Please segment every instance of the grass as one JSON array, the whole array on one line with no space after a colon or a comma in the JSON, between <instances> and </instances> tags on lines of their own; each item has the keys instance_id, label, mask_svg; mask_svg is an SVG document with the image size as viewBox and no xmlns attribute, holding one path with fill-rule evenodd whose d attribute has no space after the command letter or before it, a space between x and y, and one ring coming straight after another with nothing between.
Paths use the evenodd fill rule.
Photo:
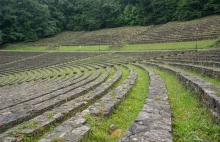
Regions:
<instances>
[{"instance_id":1,"label":"grass","mask_svg":"<svg viewBox=\"0 0 220 142\"><path fill-rule=\"evenodd\" d=\"M108 45L104 45L98 46L99 45L95 46L80 46L82 47L78 46L61 46L59 49L59 51L108 51L109 50L109 46Z\"/></svg>"},{"instance_id":2,"label":"grass","mask_svg":"<svg viewBox=\"0 0 220 142\"><path fill-rule=\"evenodd\" d=\"M110 50L108 45L86 46L63 46L59 47L59 50L46 50L47 48L47 46L31 46L19 44L15 44L14 46L13 44L3 48L3 50L16 51L37 51L56 52L60 52L58 51L67 52L81 52L79 51L86 52L84 51L90 52L109 51L113 51L115 50ZM195 49L196 45L196 41L191 41L189 42L181 42L165 43L145 44L129 44L124 46L126 47L121 48L120 51L139 51L158 50L182 50ZM198 49L207 49L214 48L214 43L218 40L201 40L203 41L198 41Z\"/></svg>"},{"instance_id":3,"label":"grass","mask_svg":"<svg viewBox=\"0 0 220 142\"><path fill-rule=\"evenodd\" d=\"M168 91L170 103L172 114L172 124L173 132L172 130L173 140L177 142L194 141L209 141L218 142L220 139L220 126L217 125L213 123L210 112L205 108L201 107L195 95L190 92L184 88L184 86L180 84L175 76L166 72L153 68L150 67L151 69L160 74L164 81L166 85Z\"/></svg>"},{"instance_id":4,"label":"grass","mask_svg":"<svg viewBox=\"0 0 220 142\"><path fill-rule=\"evenodd\" d=\"M129 95L122 103L114 112L111 116L107 117L97 117L89 115L87 116L87 120L88 122L91 126L91 132L89 136L83 139L83 142L111 142L118 141L122 135L126 132L138 115L141 110L144 103L145 103L147 92L148 92L149 80L147 73L143 70L139 68L135 67L133 67L138 73L139 76L137 80L136 84ZM114 136L109 133L109 127L112 123L113 124L117 126L118 130L118 134ZM125 78L125 73L123 72L122 78ZM122 130L122 134L120 134L120 130Z\"/></svg>"},{"instance_id":5,"label":"grass","mask_svg":"<svg viewBox=\"0 0 220 142\"><path fill-rule=\"evenodd\" d=\"M121 51L136 51L153 50L176 50L191 49L195 49L196 45L196 41L192 41L190 42L179 42L167 43L163 43L147 44L134 44L126 45L123 49L122 47ZM203 41L198 41L198 49L210 48L215 42L217 40L201 40Z\"/></svg>"},{"instance_id":6,"label":"grass","mask_svg":"<svg viewBox=\"0 0 220 142\"><path fill-rule=\"evenodd\" d=\"M21 45L10 45L2 49L4 50L8 50L23 51L43 51L48 47L44 46L35 46Z\"/></svg>"},{"instance_id":7,"label":"grass","mask_svg":"<svg viewBox=\"0 0 220 142\"><path fill-rule=\"evenodd\" d=\"M50 119L53 117L53 113L51 112L50 111L47 115L47 118Z\"/></svg>"},{"instance_id":8,"label":"grass","mask_svg":"<svg viewBox=\"0 0 220 142\"><path fill-rule=\"evenodd\" d=\"M30 129L38 126L38 120L34 120L28 124L20 125L17 129L17 130Z\"/></svg>"}]
</instances>

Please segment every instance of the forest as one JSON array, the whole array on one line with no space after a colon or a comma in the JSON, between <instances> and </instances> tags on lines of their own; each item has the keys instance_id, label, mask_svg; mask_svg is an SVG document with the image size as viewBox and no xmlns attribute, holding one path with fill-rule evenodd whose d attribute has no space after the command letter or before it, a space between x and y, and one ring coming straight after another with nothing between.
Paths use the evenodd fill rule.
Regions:
<instances>
[{"instance_id":1,"label":"forest","mask_svg":"<svg viewBox=\"0 0 220 142\"><path fill-rule=\"evenodd\" d=\"M29 42L38 40L40 38L52 36L59 32L67 30L72 31L88 31L109 28L127 26L134 26L139 25L144 26L149 25L162 24L171 21L184 21L198 18L210 15L220 14L220 0L0 0L0 44L21 41Z\"/></svg>"}]
</instances>

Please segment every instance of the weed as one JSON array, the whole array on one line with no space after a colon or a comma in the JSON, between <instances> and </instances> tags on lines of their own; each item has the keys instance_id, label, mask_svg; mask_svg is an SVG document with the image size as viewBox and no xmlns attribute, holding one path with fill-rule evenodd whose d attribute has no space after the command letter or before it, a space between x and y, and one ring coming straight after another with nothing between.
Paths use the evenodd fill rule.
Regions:
<instances>
[{"instance_id":1,"label":"weed","mask_svg":"<svg viewBox=\"0 0 220 142\"><path fill-rule=\"evenodd\" d=\"M51 141L52 142L64 142L64 140L63 139L58 137L59 136L54 136Z\"/></svg>"},{"instance_id":2,"label":"weed","mask_svg":"<svg viewBox=\"0 0 220 142\"><path fill-rule=\"evenodd\" d=\"M156 101L160 101L162 99L160 98L155 97L154 100Z\"/></svg>"},{"instance_id":3,"label":"weed","mask_svg":"<svg viewBox=\"0 0 220 142\"><path fill-rule=\"evenodd\" d=\"M47 118L50 119L52 118L53 114L54 113L50 112L47 114Z\"/></svg>"},{"instance_id":4,"label":"weed","mask_svg":"<svg viewBox=\"0 0 220 142\"><path fill-rule=\"evenodd\" d=\"M38 126L38 122L40 122L38 120L34 120L28 124L27 127L28 128L33 128Z\"/></svg>"}]
</instances>

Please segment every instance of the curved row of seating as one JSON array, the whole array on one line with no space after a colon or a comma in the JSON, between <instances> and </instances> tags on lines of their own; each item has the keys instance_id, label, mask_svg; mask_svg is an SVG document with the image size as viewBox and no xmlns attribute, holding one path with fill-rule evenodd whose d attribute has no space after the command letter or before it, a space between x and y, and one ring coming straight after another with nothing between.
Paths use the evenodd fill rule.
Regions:
<instances>
[{"instance_id":1,"label":"curved row of seating","mask_svg":"<svg viewBox=\"0 0 220 142\"><path fill-rule=\"evenodd\" d=\"M219 124L220 122L220 98L218 94L219 89L220 91L220 86L217 86L200 78L196 77L185 71L168 66L156 63L147 62L143 62L141 63L156 67L169 72L176 75L179 79L182 84L197 94L202 105L208 108L212 115L213 121Z\"/></svg>"},{"instance_id":2,"label":"curved row of seating","mask_svg":"<svg viewBox=\"0 0 220 142\"><path fill-rule=\"evenodd\" d=\"M147 68L143 65L137 64L133 64L143 69L148 72L150 79L150 85L148 95L146 99L146 102L138 116L125 135L120 141L121 142L128 142L147 141L161 141L172 142L172 138L171 131L172 131L171 124L171 113L168 96L168 92L167 92L165 84L159 75Z\"/></svg>"},{"instance_id":3,"label":"curved row of seating","mask_svg":"<svg viewBox=\"0 0 220 142\"><path fill-rule=\"evenodd\" d=\"M28 70L3 71L0 81L8 82L8 85L0 87L0 141L8 142L12 141L16 142L23 141L27 136L43 138L39 142L48 142L55 140L71 142L79 141L88 134L91 130L85 118L86 115L105 116L110 116L127 96L136 83L138 76L135 66L148 73L150 80L149 92L142 110L120 142L134 141L172 141L172 131L171 112L168 99L168 94L165 84L159 75L148 68L148 66L152 66L176 75L182 84L199 96L199 100L203 106L208 108L212 115L214 123L220 124L220 100L219 93L220 87L191 74L188 70L200 72L216 80L218 79L218 68L205 66L191 62L195 58L192 56L202 55L206 53L211 55L204 56L204 58L218 58L214 51L193 51L188 51L136 53L109 53L104 56L99 56L71 61L43 67L37 66ZM129 75L122 79L123 71L125 70L129 71ZM188 63L182 62L185 56L187 59ZM51 131L49 128L56 127ZM7 73L11 75L6 77ZM175 62L176 60L181 62Z\"/></svg>"},{"instance_id":4,"label":"curved row of seating","mask_svg":"<svg viewBox=\"0 0 220 142\"><path fill-rule=\"evenodd\" d=\"M96 73L92 76L97 76L97 77L93 77L95 80L89 83L89 82L84 81L85 85L81 86L83 87L78 87L70 92L59 96L59 99L54 98L50 99L46 102L40 102L37 104L35 104L37 110L35 109L34 113L41 113L43 114L39 116L39 115L32 119L37 120L35 119L39 118L39 124L41 124L41 126L32 131L25 129L23 130L24 134L26 130L30 132L29 134L37 132L42 127L46 127L48 125L58 121L58 120L62 120L63 116L63 115L67 115L76 111L81 110L79 109L85 107L90 103L91 103L97 98L101 97L104 93L105 92L119 80L123 72L119 69L121 68L116 67L117 71L113 77L108 79L109 80L105 81L106 80L108 76L111 68L107 67L105 72L103 72L101 76L98 76L97 75L101 73L99 69L95 72ZM47 123L42 123L46 120L40 121L44 115L45 120L46 119L48 113L52 112L54 112L52 113L56 115ZM30 123L32 122L31 118L30 120L25 122L25 123L18 126L15 128L19 128L19 126ZM56 108L52 109L53 110L47 109L53 104L57 106ZM62 115L57 115L54 113L59 113L61 112L63 111ZM18 129L10 129L8 132L12 131ZM67 114L67 110L66 110L69 105L68 113ZM88 91L92 88L96 88L90 91ZM63 102L59 105L58 104L59 102ZM84 102L87 100L88 104ZM94 65L97 67L102 68L96 65ZM4 134L1 136L5 136L5 132ZM47 108L46 110L45 108L46 106ZM35 114L31 114L32 116ZM27 110L27 108L24 109ZM61 98L62 95L62 100Z\"/></svg>"}]
</instances>

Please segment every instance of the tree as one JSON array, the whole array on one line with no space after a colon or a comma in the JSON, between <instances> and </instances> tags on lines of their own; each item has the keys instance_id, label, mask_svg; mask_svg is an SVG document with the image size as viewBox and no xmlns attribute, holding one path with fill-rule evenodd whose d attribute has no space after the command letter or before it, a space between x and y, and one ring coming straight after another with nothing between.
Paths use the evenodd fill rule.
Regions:
<instances>
[{"instance_id":1,"label":"tree","mask_svg":"<svg viewBox=\"0 0 220 142\"><path fill-rule=\"evenodd\" d=\"M178 3L177 11L176 11L175 15L178 20L188 20L192 19L199 18L202 16L202 5L200 1L198 0L180 0Z\"/></svg>"},{"instance_id":2,"label":"tree","mask_svg":"<svg viewBox=\"0 0 220 142\"><path fill-rule=\"evenodd\" d=\"M216 14L220 14L220 1L218 0L208 0L208 1L204 6L203 11L203 15L207 16L206 15Z\"/></svg>"},{"instance_id":3,"label":"tree","mask_svg":"<svg viewBox=\"0 0 220 142\"><path fill-rule=\"evenodd\" d=\"M177 1L175 0L151 0L150 3L150 4L152 8L152 19L154 24L160 24L165 23L174 19L174 14L176 10L177 5Z\"/></svg>"},{"instance_id":4,"label":"tree","mask_svg":"<svg viewBox=\"0 0 220 142\"><path fill-rule=\"evenodd\" d=\"M220 14L220 0L0 0L0 43L20 41L26 41L26 42L38 40L39 38L52 36L59 32L66 30L79 31L84 31L97 30L103 28L109 28L130 25L143 25L160 24L175 20L188 20L202 17L203 16L214 14Z\"/></svg>"},{"instance_id":5,"label":"tree","mask_svg":"<svg viewBox=\"0 0 220 142\"><path fill-rule=\"evenodd\" d=\"M101 23L101 28L110 28L114 27L123 26L122 23L122 19L123 21L122 17L121 6L119 2L120 1L114 0L102 0L101 3L100 9L99 16Z\"/></svg>"},{"instance_id":6,"label":"tree","mask_svg":"<svg viewBox=\"0 0 220 142\"><path fill-rule=\"evenodd\" d=\"M3 34L1 30L0 31L0 44L4 43L3 42L3 39L2 38Z\"/></svg>"},{"instance_id":7,"label":"tree","mask_svg":"<svg viewBox=\"0 0 220 142\"><path fill-rule=\"evenodd\" d=\"M152 9L150 0L137 0L137 5L136 3L137 11L137 15L138 13L137 18L138 24L143 26L153 24L153 9Z\"/></svg>"},{"instance_id":8,"label":"tree","mask_svg":"<svg viewBox=\"0 0 220 142\"><path fill-rule=\"evenodd\" d=\"M126 25L135 26L133 25L138 25L137 16L137 8L136 7L131 5L127 5L125 8L123 13L124 17L124 24Z\"/></svg>"},{"instance_id":9,"label":"tree","mask_svg":"<svg viewBox=\"0 0 220 142\"><path fill-rule=\"evenodd\" d=\"M101 22L99 17L99 13L100 5L101 1L99 0L77 0L73 8L74 14L69 17L69 24L67 25L68 29L75 30L73 31L86 30L96 30L100 28Z\"/></svg>"}]
</instances>

